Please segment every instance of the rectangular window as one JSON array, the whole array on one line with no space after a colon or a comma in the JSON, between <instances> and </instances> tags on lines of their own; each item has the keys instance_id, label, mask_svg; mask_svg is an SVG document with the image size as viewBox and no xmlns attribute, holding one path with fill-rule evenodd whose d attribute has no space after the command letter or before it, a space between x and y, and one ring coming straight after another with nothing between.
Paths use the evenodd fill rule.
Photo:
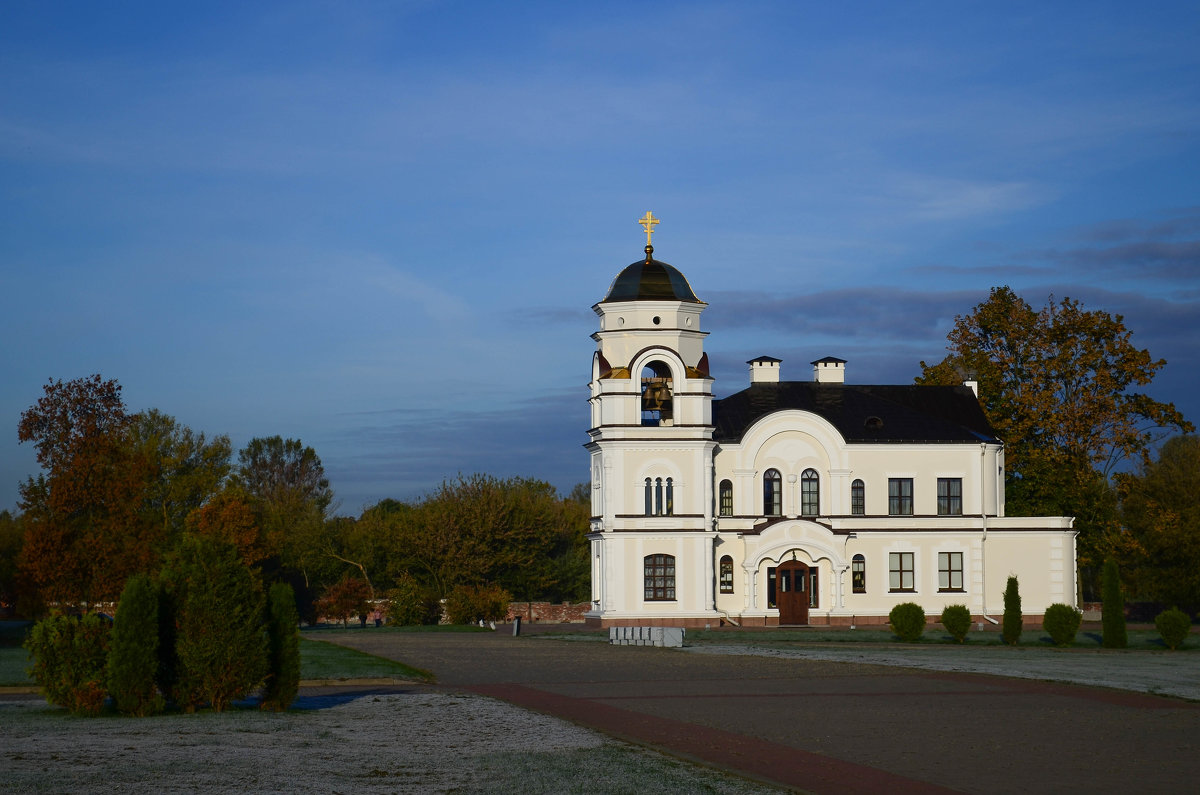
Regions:
<instances>
[{"instance_id":1,"label":"rectangular window","mask_svg":"<svg viewBox=\"0 0 1200 795\"><path fill-rule=\"evenodd\" d=\"M889 553L889 590L895 592L911 592L915 590L914 566L914 553L908 552L894 553Z\"/></svg>"},{"instance_id":2,"label":"rectangular window","mask_svg":"<svg viewBox=\"0 0 1200 795\"><path fill-rule=\"evenodd\" d=\"M644 597L646 601L675 601L675 558L671 555L658 554L646 556L644 560Z\"/></svg>"},{"instance_id":3,"label":"rectangular window","mask_svg":"<svg viewBox=\"0 0 1200 795\"><path fill-rule=\"evenodd\" d=\"M938 515L962 516L962 478L937 478L937 501Z\"/></svg>"},{"instance_id":4,"label":"rectangular window","mask_svg":"<svg viewBox=\"0 0 1200 795\"><path fill-rule=\"evenodd\" d=\"M906 516L913 516L913 480L909 478L889 478L888 482L889 496L889 515Z\"/></svg>"},{"instance_id":5,"label":"rectangular window","mask_svg":"<svg viewBox=\"0 0 1200 795\"><path fill-rule=\"evenodd\" d=\"M963 591L963 552L939 552L938 556L939 576L939 591Z\"/></svg>"}]
</instances>

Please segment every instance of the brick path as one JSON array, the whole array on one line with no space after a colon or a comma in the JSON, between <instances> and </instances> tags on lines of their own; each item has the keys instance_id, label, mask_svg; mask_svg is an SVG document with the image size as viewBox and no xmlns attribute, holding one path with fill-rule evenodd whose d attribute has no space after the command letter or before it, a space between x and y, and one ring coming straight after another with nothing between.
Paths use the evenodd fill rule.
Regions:
<instances>
[{"instance_id":1,"label":"brick path","mask_svg":"<svg viewBox=\"0 0 1200 795\"><path fill-rule=\"evenodd\" d=\"M747 656L699 655L669 650L496 634L393 633L368 631L327 638L435 672L440 686L490 695L634 741L752 777L814 792L931 792L948 790L985 793L1089 791L1094 792L1192 792L1200 776L1200 705L1168 698L1081 686L969 674L928 672L874 665Z\"/></svg>"}]
</instances>

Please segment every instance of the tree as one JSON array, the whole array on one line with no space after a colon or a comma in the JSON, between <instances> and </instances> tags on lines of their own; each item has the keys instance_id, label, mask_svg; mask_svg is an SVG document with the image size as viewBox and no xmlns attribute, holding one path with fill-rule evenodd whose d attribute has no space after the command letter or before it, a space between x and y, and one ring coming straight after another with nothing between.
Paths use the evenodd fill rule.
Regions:
<instances>
[{"instance_id":1,"label":"tree","mask_svg":"<svg viewBox=\"0 0 1200 795\"><path fill-rule=\"evenodd\" d=\"M365 581L346 574L341 580L327 588L320 602L320 609L325 615L341 620L344 626L350 616L365 615L369 610L368 601L371 597L369 586Z\"/></svg>"},{"instance_id":2,"label":"tree","mask_svg":"<svg viewBox=\"0 0 1200 795\"><path fill-rule=\"evenodd\" d=\"M150 577L144 574L138 574L129 578L123 591L113 625L108 660L108 688L117 709L123 713L139 716L145 716L161 710L164 703L156 688L155 679L158 666L158 589Z\"/></svg>"},{"instance_id":3,"label":"tree","mask_svg":"<svg viewBox=\"0 0 1200 795\"><path fill-rule=\"evenodd\" d=\"M1107 648L1125 648L1127 644L1127 634L1123 592L1116 560L1109 558L1104 565L1102 583L1103 592L1102 609L1102 647Z\"/></svg>"},{"instance_id":4,"label":"tree","mask_svg":"<svg viewBox=\"0 0 1200 795\"><path fill-rule=\"evenodd\" d=\"M1002 635L1004 642L1010 645L1015 645L1020 641L1023 625L1023 619L1021 609L1021 599L1018 586L1018 580L1016 576L1009 576L1003 596L1004 608L1002 619Z\"/></svg>"},{"instance_id":5,"label":"tree","mask_svg":"<svg viewBox=\"0 0 1200 795\"><path fill-rule=\"evenodd\" d=\"M921 363L923 371L917 384L957 385L969 376L979 381L980 397L987 419L1005 443L1006 500L1010 514L1073 515L1080 533L1080 562L1094 566L1117 539L1116 500L1108 478L1123 461L1145 457L1159 429L1172 428L1188 431L1193 427L1171 404L1158 402L1134 389L1148 384L1165 362L1134 346L1121 316L1085 310L1079 302L1066 297L1037 311L1008 287L997 287L970 315L958 316L948 338L948 356L936 365Z\"/></svg>"},{"instance_id":6,"label":"tree","mask_svg":"<svg viewBox=\"0 0 1200 795\"><path fill-rule=\"evenodd\" d=\"M276 545L280 551L283 565L299 571L306 587L311 585L312 575L328 557L329 544L326 536L325 513L334 497L320 460L315 451L298 440L275 437L253 439L239 453L239 464L232 483L254 499L261 514L267 545Z\"/></svg>"},{"instance_id":7,"label":"tree","mask_svg":"<svg viewBox=\"0 0 1200 795\"><path fill-rule=\"evenodd\" d=\"M177 633L175 646L177 666L176 701L189 712L206 702L216 711L222 711L261 683L267 672L267 650L263 627L263 598L259 581L239 559L232 545L186 535L164 573L164 578L174 596Z\"/></svg>"},{"instance_id":8,"label":"tree","mask_svg":"<svg viewBox=\"0 0 1200 795\"><path fill-rule=\"evenodd\" d=\"M18 573L18 561L23 544L24 528L20 516L15 517L6 509L0 512L0 606L14 607L25 600ZM18 607L19 612L24 604Z\"/></svg>"},{"instance_id":9,"label":"tree","mask_svg":"<svg viewBox=\"0 0 1200 795\"><path fill-rule=\"evenodd\" d=\"M267 624L268 656L267 675L262 704L264 709L283 711L290 705L297 695L300 677L299 620L295 604L295 596L291 587L284 583L275 583L268 592L268 611Z\"/></svg>"},{"instance_id":10,"label":"tree","mask_svg":"<svg viewBox=\"0 0 1200 795\"><path fill-rule=\"evenodd\" d=\"M20 485L21 507L25 514L25 537L18 565L21 573L38 591L43 600L71 604L87 604L116 598L129 574L147 569L158 553L160 537L143 527L138 515L144 478L143 463L131 449L126 435L131 421L122 401L120 384L95 375L68 382L51 381L44 386L44 396L22 414L18 427L19 441L34 443L43 474Z\"/></svg>"},{"instance_id":11,"label":"tree","mask_svg":"<svg viewBox=\"0 0 1200 795\"><path fill-rule=\"evenodd\" d=\"M1200 610L1200 436L1187 435L1170 438L1160 447L1156 460L1143 463L1138 473L1120 478L1122 523L1137 544L1133 568L1138 597L1181 606L1190 614Z\"/></svg>"}]
</instances>

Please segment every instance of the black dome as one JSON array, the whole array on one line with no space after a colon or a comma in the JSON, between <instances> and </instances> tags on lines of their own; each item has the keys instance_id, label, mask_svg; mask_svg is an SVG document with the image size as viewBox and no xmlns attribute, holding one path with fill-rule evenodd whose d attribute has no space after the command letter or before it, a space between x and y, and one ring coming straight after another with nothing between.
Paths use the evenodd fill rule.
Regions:
<instances>
[{"instance_id":1,"label":"black dome","mask_svg":"<svg viewBox=\"0 0 1200 795\"><path fill-rule=\"evenodd\" d=\"M684 275L671 265L647 257L647 259L632 263L620 272L613 281L605 298L599 303L643 300L654 301L679 301L693 303L704 303L696 297Z\"/></svg>"}]
</instances>

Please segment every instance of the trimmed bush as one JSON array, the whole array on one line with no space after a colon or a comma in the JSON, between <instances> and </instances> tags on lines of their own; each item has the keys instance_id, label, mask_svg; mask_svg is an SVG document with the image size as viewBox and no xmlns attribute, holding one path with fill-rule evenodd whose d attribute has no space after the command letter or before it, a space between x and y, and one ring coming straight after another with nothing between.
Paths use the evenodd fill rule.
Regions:
<instances>
[{"instance_id":1,"label":"trimmed bush","mask_svg":"<svg viewBox=\"0 0 1200 795\"><path fill-rule=\"evenodd\" d=\"M398 579L396 587L388 592L388 604L386 613L389 623L400 626L427 625L437 624L440 617L440 611L437 599L417 582L411 575L405 574Z\"/></svg>"},{"instance_id":2,"label":"trimmed bush","mask_svg":"<svg viewBox=\"0 0 1200 795\"><path fill-rule=\"evenodd\" d=\"M1023 622L1021 610L1021 601L1017 576L1010 576L1007 581L1003 598L1004 602L1004 610L1002 620L1002 637L1005 643L1015 646L1020 640Z\"/></svg>"},{"instance_id":3,"label":"trimmed bush","mask_svg":"<svg viewBox=\"0 0 1200 795\"><path fill-rule=\"evenodd\" d=\"M506 617L511 600L511 594L497 585L484 586L459 586L454 589L446 600L446 612L450 624L469 624L481 620L501 620Z\"/></svg>"},{"instance_id":4,"label":"trimmed bush","mask_svg":"<svg viewBox=\"0 0 1200 795\"><path fill-rule=\"evenodd\" d=\"M80 619L63 615L53 616L37 623L31 630L25 645L34 663L28 671L49 703L66 708L76 715L94 716L99 715L105 703L110 629L108 621L95 614L89 614Z\"/></svg>"},{"instance_id":5,"label":"trimmed bush","mask_svg":"<svg viewBox=\"0 0 1200 795\"><path fill-rule=\"evenodd\" d=\"M169 580L169 572L164 572L163 577L157 585L156 592L158 607L157 615L158 627L158 638L157 651L158 663L154 681L166 702L176 702L179 664L176 648L177 631L176 627L178 608L174 587Z\"/></svg>"},{"instance_id":6,"label":"trimmed bush","mask_svg":"<svg viewBox=\"0 0 1200 795\"><path fill-rule=\"evenodd\" d=\"M957 642L963 643L971 625L971 613L965 605L951 605L944 608L940 617L940 622Z\"/></svg>"},{"instance_id":7,"label":"trimmed bush","mask_svg":"<svg viewBox=\"0 0 1200 795\"><path fill-rule=\"evenodd\" d=\"M257 579L241 561L232 545L205 538L185 536L172 564L164 574L170 581L177 609L177 668L176 702L189 712L206 703L216 711L224 711L233 701L243 698L262 682L267 672L267 651L262 622L263 616L261 587Z\"/></svg>"},{"instance_id":8,"label":"trimmed bush","mask_svg":"<svg viewBox=\"0 0 1200 795\"><path fill-rule=\"evenodd\" d=\"M1127 644L1127 634L1123 595L1116 561L1110 558L1105 563L1103 571L1102 596L1102 647L1107 648L1125 648Z\"/></svg>"},{"instance_id":9,"label":"trimmed bush","mask_svg":"<svg viewBox=\"0 0 1200 795\"><path fill-rule=\"evenodd\" d=\"M1177 608L1171 608L1158 614L1155 619L1155 625L1164 642L1170 650L1175 650L1184 643L1191 629L1191 618L1185 613Z\"/></svg>"},{"instance_id":10,"label":"trimmed bush","mask_svg":"<svg viewBox=\"0 0 1200 795\"><path fill-rule=\"evenodd\" d=\"M1081 623L1082 614L1072 606L1060 603L1050 605L1046 610L1043 619L1043 629L1049 634L1055 645L1062 647L1069 646L1073 644Z\"/></svg>"},{"instance_id":11,"label":"trimmed bush","mask_svg":"<svg viewBox=\"0 0 1200 795\"><path fill-rule=\"evenodd\" d=\"M896 605L890 612L889 619L893 632L904 642L915 642L922 637L926 623L925 613L922 607L916 603L908 602Z\"/></svg>"},{"instance_id":12,"label":"trimmed bush","mask_svg":"<svg viewBox=\"0 0 1200 795\"><path fill-rule=\"evenodd\" d=\"M159 628L158 623L158 591L150 577L144 574L136 574L128 580L121 597L113 625L108 662L108 687L117 709L125 714L145 716L163 709L163 700L154 683L159 664L158 655Z\"/></svg>"},{"instance_id":13,"label":"trimmed bush","mask_svg":"<svg viewBox=\"0 0 1200 795\"><path fill-rule=\"evenodd\" d=\"M290 584L278 583L271 587L268 596L267 638L268 642L267 663L268 670L263 697L262 708L283 712L297 696L300 674L299 633L299 618L295 603L295 596Z\"/></svg>"}]
</instances>

